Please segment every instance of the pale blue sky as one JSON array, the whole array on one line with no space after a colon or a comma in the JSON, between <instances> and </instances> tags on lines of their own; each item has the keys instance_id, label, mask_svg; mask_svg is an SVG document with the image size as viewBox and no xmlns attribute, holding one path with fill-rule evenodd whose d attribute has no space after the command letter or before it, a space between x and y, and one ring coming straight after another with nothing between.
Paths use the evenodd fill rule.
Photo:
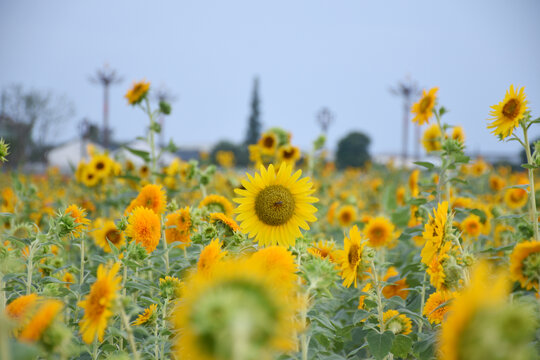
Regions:
<instances>
[{"instance_id":1,"label":"pale blue sky","mask_svg":"<svg viewBox=\"0 0 540 360\"><path fill-rule=\"evenodd\" d=\"M179 144L210 144L224 137L238 142L244 138L253 76L258 75L261 80L262 116L265 127L282 126L293 133L293 142L306 150L319 131L314 121L315 114L324 105L336 112L337 120L330 130L330 145L334 147L337 139L354 129L365 131L373 138L372 152L398 152L401 148L401 102L387 90L408 74L425 87L440 86L440 102L449 109L448 122L465 126L469 150L504 153L517 151L516 143L500 144L486 128L489 106L501 100L510 83L525 86L533 115L540 116L540 1L477 1L321 1L315 0L277 1L89 1L84 3L70 0L40 1L0 1L0 87L15 83L66 94L76 105L76 117L57 139L66 139L76 136L76 121L84 117L101 122L102 90L87 81L88 77L106 61L126 79L111 91L111 121L118 138L126 140L142 134L147 122L141 113L127 106L123 95L133 80L145 78L157 86L164 84L179 97L166 126L167 134Z\"/></svg>"}]
</instances>

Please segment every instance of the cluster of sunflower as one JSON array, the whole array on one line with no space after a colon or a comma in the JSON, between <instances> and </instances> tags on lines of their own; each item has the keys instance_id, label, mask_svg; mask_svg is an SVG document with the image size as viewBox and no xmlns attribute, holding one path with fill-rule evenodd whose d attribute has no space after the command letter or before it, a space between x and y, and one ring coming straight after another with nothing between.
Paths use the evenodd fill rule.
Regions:
<instances>
[{"instance_id":1,"label":"cluster of sunflower","mask_svg":"<svg viewBox=\"0 0 540 360\"><path fill-rule=\"evenodd\" d=\"M511 138L524 144L528 160L525 173L507 166L494 166L479 158L471 161L465 154L464 130L442 122L446 109L437 105L437 88L425 92L411 110L418 125L429 124L424 140L425 149L440 157L439 165L420 161L414 170L379 164L338 172L328 160L298 162L301 152L290 144L290 135L277 128L267 131L249 151L255 167L244 174L235 172L230 154L220 154L220 167L177 159L162 167L153 139L160 130L154 116L170 113L170 105L162 103L153 111L149 100L150 82L136 82L126 95L128 103L149 115L148 152L136 151L143 166L89 149L89 161L79 164L73 179L51 169L44 175L0 174L0 359L60 358L113 359L214 359L218 360L285 359L533 359L538 357L540 313L540 246L534 177L540 154L529 147L528 128L540 120L531 118L523 89L510 88L502 102L494 106L489 127L503 140ZM515 131L518 126L523 130L523 138Z\"/></svg>"}]
</instances>

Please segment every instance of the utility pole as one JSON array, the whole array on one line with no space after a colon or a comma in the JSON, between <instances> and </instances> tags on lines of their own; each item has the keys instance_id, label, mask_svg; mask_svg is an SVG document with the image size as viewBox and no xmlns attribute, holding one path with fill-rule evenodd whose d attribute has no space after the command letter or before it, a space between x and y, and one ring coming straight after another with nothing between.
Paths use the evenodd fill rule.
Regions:
<instances>
[{"instance_id":1,"label":"utility pole","mask_svg":"<svg viewBox=\"0 0 540 360\"><path fill-rule=\"evenodd\" d=\"M324 107L317 113L316 118L316 120L320 127L322 132L326 137L330 126L331 125L332 125L335 120L335 115L331 112L329 108L325 107Z\"/></svg>"},{"instance_id":2,"label":"utility pole","mask_svg":"<svg viewBox=\"0 0 540 360\"><path fill-rule=\"evenodd\" d=\"M155 95L155 98L159 103L163 101L170 104L177 100L177 97L170 92L165 86L160 86ZM159 145L162 149L165 147L165 134L164 130L165 122L165 114L160 113L158 120L161 130L159 134Z\"/></svg>"},{"instance_id":3,"label":"utility pole","mask_svg":"<svg viewBox=\"0 0 540 360\"><path fill-rule=\"evenodd\" d=\"M96 71L96 75L90 79L91 82L99 84L103 87L104 92L103 103L103 145L105 149L109 149L109 137L110 133L109 124L109 87L114 84L120 83L123 79L117 75L116 71L109 68L108 64L105 64L103 68Z\"/></svg>"},{"instance_id":4,"label":"utility pole","mask_svg":"<svg viewBox=\"0 0 540 360\"><path fill-rule=\"evenodd\" d=\"M410 116L410 111L413 99L420 93L417 83L412 80L408 77L403 81L399 82L396 88L391 88L390 91L393 95L400 96L403 101L403 117L402 140L402 151L401 155L402 159L402 163L404 166L408 155L408 140ZM418 131L417 129L415 142L417 142L414 147L414 154L415 158L419 158L419 140Z\"/></svg>"}]
</instances>

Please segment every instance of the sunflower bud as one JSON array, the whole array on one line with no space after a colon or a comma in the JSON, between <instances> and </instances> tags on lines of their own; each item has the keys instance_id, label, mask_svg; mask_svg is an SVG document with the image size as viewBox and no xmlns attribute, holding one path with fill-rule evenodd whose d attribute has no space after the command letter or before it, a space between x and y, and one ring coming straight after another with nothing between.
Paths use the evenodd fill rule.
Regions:
<instances>
[{"instance_id":1,"label":"sunflower bud","mask_svg":"<svg viewBox=\"0 0 540 360\"><path fill-rule=\"evenodd\" d=\"M160 112L166 115L169 115L171 112L171 106L168 102L164 101L160 101L159 104Z\"/></svg>"},{"instance_id":2,"label":"sunflower bud","mask_svg":"<svg viewBox=\"0 0 540 360\"><path fill-rule=\"evenodd\" d=\"M0 162L6 162L7 160L7 158L6 158L9 154L9 144L5 143L4 139L2 138L0 138Z\"/></svg>"}]
</instances>

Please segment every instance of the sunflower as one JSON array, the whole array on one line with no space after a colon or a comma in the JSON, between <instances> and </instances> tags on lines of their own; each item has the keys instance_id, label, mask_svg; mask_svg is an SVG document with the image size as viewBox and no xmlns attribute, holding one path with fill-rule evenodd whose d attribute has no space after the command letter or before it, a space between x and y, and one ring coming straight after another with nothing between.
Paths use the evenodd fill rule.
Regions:
<instances>
[{"instance_id":1,"label":"sunflower","mask_svg":"<svg viewBox=\"0 0 540 360\"><path fill-rule=\"evenodd\" d=\"M219 239L215 239L210 242L210 244L204 247L199 256L199 259L197 265L197 272L202 274L206 276L211 276L216 265L228 252L222 250L222 244Z\"/></svg>"},{"instance_id":2,"label":"sunflower","mask_svg":"<svg viewBox=\"0 0 540 360\"><path fill-rule=\"evenodd\" d=\"M32 294L21 296L12 301L5 309L5 311L8 317L17 321L21 321L25 317L26 317L40 298L37 294L32 293Z\"/></svg>"},{"instance_id":3,"label":"sunflower","mask_svg":"<svg viewBox=\"0 0 540 360\"><path fill-rule=\"evenodd\" d=\"M265 268L251 259L226 260L218 263L213 276L209 277L196 273L187 279L184 293L172 314L172 321L178 333L177 342L174 348L178 358L189 360L209 360L241 358L246 359L263 359L272 356L275 351L290 351L296 347L296 335L300 328L296 314L299 309L300 304L295 295L296 289L284 286L268 276Z\"/></svg>"},{"instance_id":4,"label":"sunflower","mask_svg":"<svg viewBox=\"0 0 540 360\"><path fill-rule=\"evenodd\" d=\"M284 162L289 163L294 165L300 158L301 154L300 149L297 147L293 146L289 144L290 145L285 145L281 146L278 150L278 159L280 162Z\"/></svg>"},{"instance_id":5,"label":"sunflower","mask_svg":"<svg viewBox=\"0 0 540 360\"><path fill-rule=\"evenodd\" d=\"M167 215L166 219L165 228L166 226L165 234L166 240L168 244L176 242L180 242L182 244L176 245L183 250L191 244L191 240L190 236L191 232L192 224L190 212L190 207L185 207Z\"/></svg>"},{"instance_id":6,"label":"sunflower","mask_svg":"<svg viewBox=\"0 0 540 360\"><path fill-rule=\"evenodd\" d=\"M239 214L237 218L241 221L241 228L263 246L271 245L294 246L296 238L302 236L300 228L307 230L309 229L307 222L317 221L313 214L318 210L311 204L319 200L311 195L315 191L309 178L303 178L299 180L302 172L299 170L292 174L292 166L282 163L276 173L273 164L266 169L261 165L260 174L256 173L254 177L248 174L249 181L242 180L243 189L234 189L242 197L233 200L240 204L235 211Z\"/></svg>"},{"instance_id":7,"label":"sunflower","mask_svg":"<svg viewBox=\"0 0 540 360\"><path fill-rule=\"evenodd\" d=\"M149 184L143 187L135 199L133 199L125 211L126 215L130 213L135 207L142 206L149 209L153 210L157 214L161 214L164 212L167 202L165 191L161 185Z\"/></svg>"},{"instance_id":8,"label":"sunflower","mask_svg":"<svg viewBox=\"0 0 540 360\"><path fill-rule=\"evenodd\" d=\"M297 280L296 272L297 268L293 254L282 246L270 246L259 250L252 255L251 258L254 262L258 263L274 281L283 285L284 286L288 284L293 287Z\"/></svg>"},{"instance_id":9,"label":"sunflower","mask_svg":"<svg viewBox=\"0 0 540 360\"><path fill-rule=\"evenodd\" d=\"M451 137L452 139L457 141L460 143L464 143L465 141L465 134L463 128L460 126L454 126L452 132Z\"/></svg>"},{"instance_id":10,"label":"sunflower","mask_svg":"<svg viewBox=\"0 0 540 360\"><path fill-rule=\"evenodd\" d=\"M98 266L96 282L90 287L90 292L83 301L77 304L84 309L84 315L79 325L83 341L88 344L92 343L97 335L100 342L103 342L104 333L107 326L107 321L113 314L112 310L117 294L121 287L121 278L117 276L120 267L120 263L115 263L110 269L106 269L102 264Z\"/></svg>"},{"instance_id":11,"label":"sunflower","mask_svg":"<svg viewBox=\"0 0 540 360\"><path fill-rule=\"evenodd\" d=\"M100 179L108 177L112 170L113 164L112 160L106 155L102 154L93 156L88 165L87 165L90 170Z\"/></svg>"},{"instance_id":12,"label":"sunflower","mask_svg":"<svg viewBox=\"0 0 540 360\"><path fill-rule=\"evenodd\" d=\"M430 295L426 302L423 310L423 314L427 317L429 322L433 324L441 324L443 321L445 316L448 311L450 302L457 294L453 292L443 291L436 291Z\"/></svg>"},{"instance_id":13,"label":"sunflower","mask_svg":"<svg viewBox=\"0 0 540 360\"><path fill-rule=\"evenodd\" d=\"M388 299L393 298L391 297L395 296L401 297L404 301L406 299L409 292L406 288L409 288L405 278L399 279L389 284L384 286L382 290L382 294ZM398 277L399 273L395 267L390 266L387 271L383 278L383 282L389 282L390 278Z\"/></svg>"},{"instance_id":14,"label":"sunflower","mask_svg":"<svg viewBox=\"0 0 540 360\"><path fill-rule=\"evenodd\" d=\"M492 133L503 139L511 135L517 126L527 110L527 104L526 95L523 87L516 91L513 85L511 85L502 102L500 102L496 105L491 106L492 110L490 114L492 122L488 125L488 129L493 129Z\"/></svg>"},{"instance_id":15,"label":"sunflower","mask_svg":"<svg viewBox=\"0 0 540 360\"><path fill-rule=\"evenodd\" d=\"M327 220L329 224L333 225L335 220L336 211L339 205L339 202L335 201L329 206L327 214Z\"/></svg>"},{"instance_id":16,"label":"sunflower","mask_svg":"<svg viewBox=\"0 0 540 360\"><path fill-rule=\"evenodd\" d=\"M239 225L236 222L236 221L226 215L222 213L211 213L210 216L210 220L213 224L217 222L223 224L233 233L241 230Z\"/></svg>"},{"instance_id":17,"label":"sunflower","mask_svg":"<svg viewBox=\"0 0 540 360\"><path fill-rule=\"evenodd\" d=\"M230 151L220 150L215 155L217 163L222 167L225 168L230 168L234 166L235 162L235 157L234 152Z\"/></svg>"},{"instance_id":18,"label":"sunflower","mask_svg":"<svg viewBox=\"0 0 540 360\"><path fill-rule=\"evenodd\" d=\"M151 304L148 308L144 309L143 313L138 315L138 316L136 320L132 322L132 325L136 325L136 326L144 324L148 322L152 322L153 319L157 316L156 312L157 306L156 304Z\"/></svg>"},{"instance_id":19,"label":"sunflower","mask_svg":"<svg viewBox=\"0 0 540 360\"><path fill-rule=\"evenodd\" d=\"M406 205L405 204L405 195L406 191L405 187L401 185L401 186L398 187L396 191L396 201L397 205L402 206Z\"/></svg>"},{"instance_id":20,"label":"sunflower","mask_svg":"<svg viewBox=\"0 0 540 360\"><path fill-rule=\"evenodd\" d=\"M150 86L150 82L147 82L143 80L138 82L134 82L132 87L125 95L125 97L131 105L135 105L141 102L146 96L149 90Z\"/></svg>"},{"instance_id":21,"label":"sunflower","mask_svg":"<svg viewBox=\"0 0 540 360\"><path fill-rule=\"evenodd\" d=\"M150 174L150 170L149 166L145 164L146 165L142 165L139 169L139 176L144 179L145 178L147 178Z\"/></svg>"},{"instance_id":22,"label":"sunflower","mask_svg":"<svg viewBox=\"0 0 540 360\"><path fill-rule=\"evenodd\" d=\"M506 302L509 291L509 283L507 277L500 273L493 274L488 264L484 262L480 262L474 269L469 287L465 288L451 303L446 320L442 324L442 329L440 339L440 345L441 359L450 360L455 360L468 358L464 352L464 348L467 340L465 334L470 324L472 324L477 316L486 311L500 309ZM489 331L493 333L495 329L484 329L483 332ZM481 334L469 334L477 338Z\"/></svg>"},{"instance_id":23,"label":"sunflower","mask_svg":"<svg viewBox=\"0 0 540 360\"><path fill-rule=\"evenodd\" d=\"M207 208L211 212L219 212L223 213L228 216L231 216L234 210L233 206L229 200L223 196L219 195L208 195L199 203L199 208Z\"/></svg>"},{"instance_id":24,"label":"sunflower","mask_svg":"<svg viewBox=\"0 0 540 360\"><path fill-rule=\"evenodd\" d=\"M258 142L258 145L262 153L266 155L273 155L276 151L278 144L278 138L276 134L272 132L265 132L261 137Z\"/></svg>"},{"instance_id":25,"label":"sunflower","mask_svg":"<svg viewBox=\"0 0 540 360\"><path fill-rule=\"evenodd\" d=\"M411 197L417 197L419 193L419 189L418 182L420 174L420 170L416 169L412 171L409 177L408 182L409 188L411 192Z\"/></svg>"},{"instance_id":26,"label":"sunflower","mask_svg":"<svg viewBox=\"0 0 540 360\"><path fill-rule=\"evenodd\" d=\"M422 98L416 103L414 103L411 109L411 113L415 114L415 117L411 120L419 125L427 123L433 114L433 110L436 102L438 87L434 87L427 92L423 90Z\"/></svg>"},{"instance_id":27,"label":"sunflower","mask_svg":"<svg viewBox=\"0 0 540 360\"><path fill-rule=\"evenodd\" d=\"M510 271L512 280L519 282L522 287L528 290L534 288L538 290L539 286L540 272L540 241L526 241L517 244L512 252L510 256Z\"/></svg>"},{"instance_id":28,"label":"sunflower","mask_svg":"<svg viewBox=\"0 0 540 360\"><path fill-rule=\"evenodd\" d=\"M367 268L367 265L363 258L364 249L366 242L361 240L360 232L356 224L349 232L349 237L344 237L344 250L336 251L337 262L340 266L340 274L343 279L343 286L350 287L354 282L354 287L357 288L357 279L365 277L363 273Z\"/></svg>"},{"instance_id":29,"label":"sunflower","mask_svg":"<svg viewBox=\"0 0 540 360\"><path fill-rule=\"evenodd\" d=\"M334 242L330 241L326 241L320 240L319 242L315 243L313 243L311 247L306 250L311 254L322 259L328 259L333 262L335 259L333 255L335 244Z\"/></svg>"},{"instance_id":30,"label":"sunflower","mask_svg":"<svg viewBox=\"0 0 540 360\"><path fill-rule=\"evenodd\" d=\"M340 226L345 227L349 227L356 221L357 215L356 209L354 206L350 205L345 205L340 208L337 215L338 223L339 221Z\"/></svg>"},{"instance_id":31,"label":"sunflower","mask_svg":"<svg viewBox=\"0 0 540 360\"><path fill-rule=\"evenodd\" d=\"M81 179L82 183L86 186L89 187L93 187L97 185L101 179L94 170L90 168L86 165L82 170Z\"/></svg>"},{"instance_id":32,"label":"sunflower","mask_svg":"<svg viewBox=\"0 0 540 360\"><path fill-rule=\"evenodd\" d=\"M161 236L161 226L159 217L153 210L140 206L134 209L128 219L128 224L126 230L126 235L144 247L149 254L154 251L158 244Z\"/></svg>"},{"instance_id":33,"label":"sunflower","mask_svg":"<svg viewBox=\"0 0 540 360\"><path fill-rule=\"evenodd\" d=\"M68 215L73 218L75 225L74 231L73 232L73 236L80 237L82 233L87 227L90 223L90 220L86 218L86 210L79 207L73 204L65 208L64 214Z\"/></svg>"},{"instance_id":34,"label":"sunflower","mask_svg":"<svg viewBox=\"0 0 540 360\"><path fill-rule=\"evenodd\" d=\"M0 212L6 212L13 213L15 210L15 206L17 198L15 193L12 188L8 187L2 189L1 194Z\"/></svg>"},{"instance_id":35,"label":"sunflower","mask_svg":"<svg viewBox=\"0 0 540 360\"><path fill-rule=\"evenodd\" d=\"M92 232L92 236L97 245L101 247L107 253L111 253L111 248L109 242L113 244L118 249L125 244L125 238L123 233L119 230L113 221L107 220L97 229Z\"/></svg>"},{"instance_id":36,"label":"sunflower","mask_svg":"<svg viewBox=\"0 0 540 360\"><path fill-rule=\"evenodd\" d=\"M165 278L160 278L159 281L160 293L162 297L167 298L175 298L180 296L183 284L179 278L170 276L166 276Z\"/></svg>"},{"instance_id":37,"label":"sunflower","mask_svg":"<svg viewBox=\"0 0 540 360\"><path fill-rule=\"evenodd\" d=\"M361 289L362 294L363 293L365 294L360 295L359 300L358 309L364 309L365 301L366 296L367 296L372 288L372 284L373 283L369 282Z\"/></svg>"},{"instance_id":38,"label":"sunflower","mask_svg":"<svg viewBox=\"0 0 540 360\"><path fill-rule=\"evenodd\" d=\"M32 342L39 340L44 332L52 323L61 311L64 305L60 300L44 300L36 311L34 315L21 331L18 337L21 341Z\"/></svg>"},{"instance_id":39,"label":"sunflower","mask_svg":"<svg viewBox=\"0 0 540 360\"><path fill-rule=\"evenodd\" d=\"M383 313L383 322L387 330L391 331L395 334L407 335L412 332L412 323L410 319L406 315L402 314L395 310L388 310Z\"/></svg>"},{"instance_id":40,"label":"sunflower","mask_svg":"<svg viewBox=\"0 0 540 360\"><path fill-rule=\"evenodd\" d=\"M70 288L71 285L75 283L75 278L73 274L69 272L66 271L63 275L61 280L66 283L66 285L65 283L66 288Z\"/></svg>"},{"instance_id":41,"label":"sunflower","mask_svg":"<svg viewBox=\"0 0 540 360\"><path fill-rule=\"evenodd\" d=\"M421 252L422 262L427 265L430 265L435 254L443 247L445 238L447 232L448 216L448 202L445 201L438 204L437 208L434 211L434 216L429 215L429 219L424 228L422 235L425 240L425 244Z\"/></svg>"},{"instance_id":42,"label":"sunflower","mask_svg":"<svg viewBox=\"0 0 540 360\"><path fill-rule=\"evenodd\" d=\"M461 226L460 226L462 230L467 237L476 238L482 233L483 227L483 226L480 220L480 217L474 214L470 214L462 221Z\"/></svg>"},{"instance_id":43,"label":"sunflower","mask_svg":"<svg viewBox=\"0 0 540 360\"><path fill-rule=\"evenodd\" d=\"M426 152L430 153L429 152L441 150L441 140L442 134L440 128L437 124L433 124L427 129L425 131L422 138L422 143L426 151Z\"/></svg>"},{"instance_id":44,"label":"sunflower","mask_svg":"<svg viewBox=\"0 0 540 360\"><path fill-rule=\"evenodd\" d=\"M527 204L528 199L528 195L526 190L519 188L511 188L507 189L504 195L504 201L508 208L513 209L520 209Z\"/></svg>"},{"instance_id":45,"label":"sunflower","mask_svg":"<svg viewBox=\"0 0 540 360\"><path fill-rule=\"evenodd\" d=\"M389 220L383 217L375 217L370 220L367 224L363 230L364 233L364 237L368 239L368 245L374 248L377 248L386 246L390 246L392 241L395 239L395 232L394 234L395 227Z\"/></svg>"}]
</instances>

